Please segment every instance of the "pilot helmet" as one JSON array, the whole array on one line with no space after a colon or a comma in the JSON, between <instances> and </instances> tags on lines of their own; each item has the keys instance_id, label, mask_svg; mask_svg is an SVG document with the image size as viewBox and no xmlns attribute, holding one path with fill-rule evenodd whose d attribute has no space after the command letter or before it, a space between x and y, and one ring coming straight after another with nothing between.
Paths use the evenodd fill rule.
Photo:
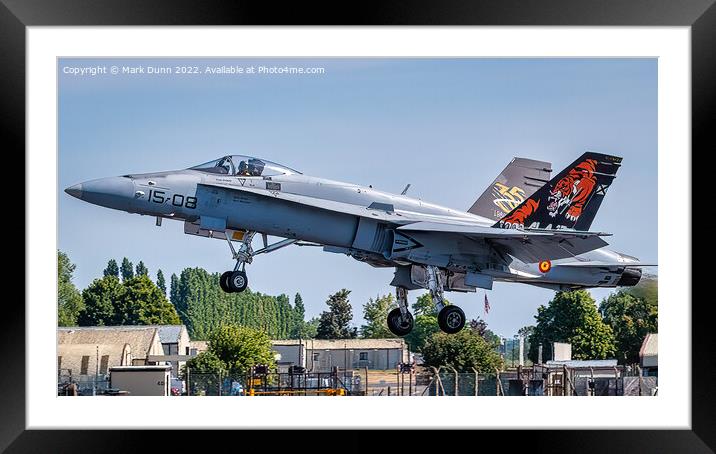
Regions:
<instances>
[{"instance_id":1,"label":"pilot helmet","mask_svg":"<svg viewBox=\"0 0 716 454\"><path fill-rule=\"evenodd\" d=\"M245 174L248 171L249 167L246 162L247 161L241 160L238 167L238 173L241 175Z\"/></svg>"},{"instance_id":2,"label":"pilot helmet","mask_svg":"<svg viewBox=\"0 0 716 454\"><path fill-rule=\"evenodd\" d=\"M250 159L249 161L248 170L249 168L249 173L253 176L260 176L264 170L265 164L264 162L258 159Z\"/></svg>"}]
</instances>

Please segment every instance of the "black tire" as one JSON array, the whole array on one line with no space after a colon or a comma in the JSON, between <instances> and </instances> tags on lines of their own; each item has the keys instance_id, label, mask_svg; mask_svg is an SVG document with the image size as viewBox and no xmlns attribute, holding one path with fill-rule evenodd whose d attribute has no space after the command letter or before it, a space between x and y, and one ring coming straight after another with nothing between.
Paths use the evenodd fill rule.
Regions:
<instances>
[{"instance_id":1,"label":"black tire","mask_svg":"<svg viewBox=\"0 0 716 454\"><path fill-rule=\"evenodd\" d=\"M388 326L390 331L394 334L398 336L404 336L408 334L412 331L414 324L414 320L412 315L408 312L407 315L407 320L403 320L400 309L399 308L395 308L388 314L387 321Z\"/></svg>"},{"instance_id":2,"label":"black tire","mask_svg":"<svg viewBox=\"0 0 716 454\"><path fill-rule=\"evenodd\" d=\"M229 278L233 272L231 271L226 271L220 276L219 283L222 290L227 293L231 293L232 292L228 285L228 282Z\"/></svg>"},{"instance_id":3,"label":"black tire","mask_svg":"<svg viewBox=\"0 0 716 454\"><path fill-rule=\"evenodd\" d=\"M447 305L442 309L438 315L438 323L441 330L446 333L450 334L454 334L460 331L464 328L466 321L466 317L462 309L457 306L451 305Z\"/></svg>"},{"instance_id":4,"label":"black tire","mask_svg":"<svg viewBox=\"0 0 716 454\"><path fill-rule=\"evenodd\" d=\"M242 271L234 271L230 276L227 282L227 285L231 292L240 292L244 291L247 287L248 283L248 279L246 273Z\"/></svg>"}]
</instances>

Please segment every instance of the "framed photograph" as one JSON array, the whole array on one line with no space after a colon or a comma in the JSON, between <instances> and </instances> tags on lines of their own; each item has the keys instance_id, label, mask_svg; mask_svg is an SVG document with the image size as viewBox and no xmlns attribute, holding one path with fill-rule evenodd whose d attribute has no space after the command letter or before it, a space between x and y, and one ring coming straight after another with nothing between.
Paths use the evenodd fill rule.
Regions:
<instances>
[{"instance_id":1,"label":"framed photograph","mask_svg":"<svg viewBox=\"0 0 716 454\"><path fill-rule=\"evenodd\" d=\"M606 436L623 450L713 452L714 400L708 381L714 366L705 305L692 304L691 207L693 149L708 147L707 125L713 116L716 12L711 2L649 2L648 7L587 1L527 5L511 2L417 6L406 13L387 7L349 19L302 11L259 12L232 5L205 9L170 3L95 5L3 1L0 13L4 67L3 110L12 152L25 155L26 305L6 305L5 331L7 370L3 382L0 446L10 452L68 450L84 444L105 445L116 428L124 432L107 450L125 450L153 433L137 429L287 429L480 429L501 440L507 428L529 444L597 452ZM642 348L618 349L619 334L606 320L628 316L609 312L617 290L644 282L653 275L663 296ZM496 372L462 368L446 353L445 368L430 369L442 346L409 335L422 329L421 293L431 302L436 332L464 333L494 345ZM217 346L226 325L253 328L273 341L270 362L290 376L291 386L252 363L250 378L233 378ZM588 333L562 344L543 328L581 304L600 321ZM343 335L315 335L333 325L320 318L349 300L353 306ZM315 393L341 396L313 398L291 395L298 373L318 383ZM149 374L156 389L116 398ZM217 381L201 368L214 359L224 362ZM414 379L413 366L425 358L425 379ZM321 374L354 388L323 386ZM197 302L210 287L214 304ZM593 334L608 329L610 345ZM370 313L384 311L374 326ZM71 300L84 306L73 313Z\"/></svg>"}]
</instances>

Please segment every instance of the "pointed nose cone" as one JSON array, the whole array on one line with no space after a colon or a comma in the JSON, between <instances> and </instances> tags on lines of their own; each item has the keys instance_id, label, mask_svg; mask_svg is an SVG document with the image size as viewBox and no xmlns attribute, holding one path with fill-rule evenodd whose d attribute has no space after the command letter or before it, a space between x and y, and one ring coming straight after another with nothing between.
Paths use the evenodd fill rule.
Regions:
<instances>
[{"instance_id":1,"label":"pointed nose cone","mask_svg":"<svg viewBox=\"0 0 716 454\"><path fill-rule=\"evenodd\" d=\"M65 189L65 192L70 195L79 199L82 199L83 192L82 189L82 184L76 184Z\"/></svg>"},{"instance_id":2,"label":"pointed nose cone","mask_svg":"<svg viewBox=\"0 0 716 454\"><path fill-rule=\"evenodd\" d=\"M65 189L67 193L86 202L105 207L121 210L129 211L134 198L134 183L130 178L124 177L109 177L107 178L98 179L83 182Z\"/></svg>"}]
</instances>

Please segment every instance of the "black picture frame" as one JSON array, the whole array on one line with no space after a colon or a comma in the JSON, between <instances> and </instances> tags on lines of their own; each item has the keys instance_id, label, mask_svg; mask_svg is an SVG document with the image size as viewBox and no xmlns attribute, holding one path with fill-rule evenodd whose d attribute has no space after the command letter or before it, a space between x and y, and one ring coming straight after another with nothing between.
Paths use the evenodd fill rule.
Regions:
<instances>
[{"instance_id":1,"label":"black picture frame","mask_svg":"<svg viewBox=\"0 0 716 454\"><path fill-rule=\"evenodd\" d=\"M0 57L2 61L0 84L1 116L5 156L13 156L13 168L25 149L25 35L27 26L202 25L498 25L593 26L690 26L692 66L692 150L713 150L712 122L716 116L716 7L713 0L521 0L413 2L364 2L350 6L309 2L280 5L264 3L170 0L99 0L91 2L76 0L0 0ZM692 366L692 425L692 430L639 430L635 431L595 430L518 431L509 434L493 431L458 437L468 443L487 449L489 441L498 441L504 449L545 449L552 452L713 452L716 446L716 394L712 384L716 363L708 299L692 303ZM3 371L0 375L0 449L9 452L127 452L145 443L173 450L187 436L174 433L158 434L147 431L105 431L25 430L25 308L8 294L4 300L1 336ZM326 445L326 449L361 446L361 438L355 432L333 431L337 444ZM211 437L211 444L218 449L231 449L238 446L236 436L226 431ZM286 437L279 447L287 449L306 439L293 434ZM412 450L417 434L393 434ZM420 433L420 439L430 440L434 434ZM700 169L708 161L699 161ZM14 223L21 216L13 214ZM699 283L696 274L691 282ZM671 301L667 304L690 304ZM697 156L692 152L692 164Z\"/></svg>"}]
</instances>

